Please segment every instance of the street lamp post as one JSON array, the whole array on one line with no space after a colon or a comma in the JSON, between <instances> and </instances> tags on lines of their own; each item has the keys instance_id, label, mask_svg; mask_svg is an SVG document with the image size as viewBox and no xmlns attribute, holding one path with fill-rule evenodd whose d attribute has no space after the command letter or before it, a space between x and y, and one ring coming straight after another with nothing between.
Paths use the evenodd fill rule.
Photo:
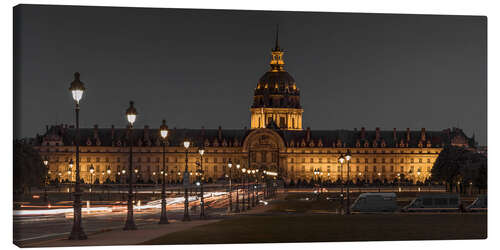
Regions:
<instances>
[{"instance_id":1,"label":"street lamp post","mask_svg":"<svg viewBox=\"0 0 500 250\"><path fill-rule=\"evenodd\" d=\"M257 187L256 188L256 203L258 206L259 202L259 191L260 187L259 184L260 186L259 179L260 175L259 174L259 170L258 168L254 171L256 171L256 183Z\"/></svg>"},{"instance_id":2,"label":"street lamp post","mask_svg":"<svg viewBox=\"0 0 500 250\"><path fill-rule=\"evenodd\" d=\"M183 144L184 144L185 149L185 169L183 177L184 193L184 199L185 197L184 206L184 214L183 221L190 221L189 208L189 202L188 189L189 181L188 162L188 149L189 151L190 142L186 138Z\"/></svg>"},{"instance_id":3,"label":"street lamp post","mask_svg":"<svg viewBox=\"0 0 500 250\"><path fill-rule=\"evenodd\" d=\"M252 187L252 205L254 208L256 204L255 199L255 192L256 188L255 186L255 182L254 182L251 187ZM252 171L252 179L255 180L255 175L256 171L254 168Z\"/></svg>"},{"instance_id":4,"label":"street lamp post","mask_svg":"<svg viewBox=\"0 0 500 250\"><path fill-rule=\"evenodd\" d=\"M267 172L266 170L263 170L263 174L262 178L264 179L263 182L265 182L265 186L263 191L263 195L264 199L267 199L268 197L268 187Z\"/></svg>"},{"instance_id":5,"label":"street lamp post","mask_svg":"<svg viewBox=\"0 0 500 250\"><path fill-rule=\"evenodd\" d=\"M133 173L133 134L132 127L133 129L133 124L136 120L137 112L134 106L134 102L130 100L130 105L126 112L126 116L129 123L129 172L128 170L129 176L129 188L128 192L127 211L127 217L125 225L123 230L135 230L137 229L136 225L134 221L133 212Z\"/></svg>"},{"instance_id":6,"label":"street lamp post","mask_svg":"<svg viewBox=\"0 0 500 250\"><path fill-rule=\"evenodd\" d=\"M250 210L251 209L250 198L250 184L251 170L249 169L248 168L247 173L246 185L247 195L247 210Z\"/></svg>"},{"instance_id":7,"label":"street lamp post","mask_svg":"<svg viewBox=\"0 0 500 250\"><path fill-rule=\"evenodd\" d=\"M75 102L76 132L75 140L76 152L76 169L75 173L76 177L73 208L74 209L73 224L72 230L69 239L72 240L79 240L88 239L82 227L81 218L81 200L80 183L79 146L80 141L79 118L79 113L80 107L79 103L82 97L85 90L84 85L80 80L80 75L77 71L74 75L74 79L69 89Z\"/></svg>"},{"instance_id":8,"label":"street lamp post","mask_svg":"<svg viewBox=\"0 0 500 250\"><path fill-rule=\"evenodd\" d=\"M161 200L162 198L161 205L161 215L160 219L159 224L169 224L166 211L166 189L165 176L166 172L165 165L165 159L166 149L165 151L166 143L166 139L168 135L168 128L164 119L161 126L160 127L160 134L163 140L162 149L163 147L163 167L161 172L162 178L162 185Z\"/></svg>"},{"instance_id":9,"label":"street lamp post","mask_svg":"<svg viewBox=\"0 0 500 250\"><path fill-rule=\"evenodd\" d=\"M345 160L343 154L341 154L338 160L340 164L340 172L341 190L341 206L342 212L343 212L345 208L344 205L343 186L344 188L343 177L342 166Z\"/></svg>"},{"instance_id":10,"label":"street lamp post","mask_svg":"<svg viewBox=\"0 0 500 250\"><path fill-rule=\"evenodd\" d=\"M239 185L237 185L236 191L237 189L236 196L236 207L235 212L238 213L240 212L239 195ZM239 176L239 171L240 165L238 164L236 164L236 168L237 168L236 172Z\"/></svg>"},{"instance_id":11,"label":"street lamp post","mask_svg":"<svg viewBox=\"0 0 500 250\"><path fill-rule=\"evenodd\" d=\"M107 175L108 176L106 180L109 180L108 184L112 183L111 182L111 172L112 172L110 167L108 164L108 167L106 171ZM112 200L110 198L110 186L108 185L107 184L106 188L108 192L107 191L108 195L108 200Z\"/></svg>"},{"instance_id":12,"label":"street lamp post","mask_svg":"<svg viewBox=\"0 0 500 250\"><path fill-rule=\"evenodd\" d=\"M320 169L313 169L313 174L315 182L316 180L316 184L315 186L317 187L315 191L318 195L319 197L319 191L320 187L319 180Z\"/></svg>"},{"instance_id":13,"label":"street lamp post","mask_svg":"<svg viewBox=\"0 0 500 250\"><path fill-rule=\"evenodd\" d=\"M245 183L246 177L245 179L246 168L242 168L242 182L243 186L242 193L242 206L241 211L245 211L246 210L245 203Z\"/></svg>"},{"instance_id":14,"label":"street lamp post","mask_svg":"<svg viewBox=\"0 0 500 250\"><path fill-rule=\"evenodd\" d=\"M231 213L232 211L232 162L233 161L229 160L228 164L229 174L228 176L229 180L229 202L228 213Z\"/></svg>"},{"instance_id":15,"label":"street lamp post","mask_svg":"<svg viewBox=\"0 0 500 250\"><path fill-rule=\"evenodd\" d=\"M68 184L68 188L69 200L71 200L71 176L73 164L73 162L71 158L70 161L68 165L67 176Z\"/></svg>"},{"instance_id":16,"label":"street lamp post","mask_svg":"<svg viewBox=\"0 0 500 250\"><path fill-rule=\"evenodd\" d=\"M351 154L349 150L348 150L346 154L345 159L347 162L347 197L346 196L347 200L346 214L350 214L350 175L350 165L349 165L351 158Z\"/></svg>"},{"instance_id":17,"label":"street lamp post","mask_svg":"<svg viewBox=\"0 0 500 250\"><path fill-rule=\"evenodd\" d=\"M201 219L205 219L204 199L204 191L203 186L204 178L203 173L204 175L203 166L203 156L205 151L203 147L200 147L198 151L199 151L200 157L200 172L199 170L200 178L200 191L201 195L200 206L200 217Z\"/></svg>"},{"instance_id":18,"label":"street lamp post","mask_svg":"<svg viewBox=\"0 0 500 250\"><path fill-rule=\"evenodd\" d=\"M47 171L45 175L44 186L44 202L47 202L48 200L47 188L48 182L50 178L49 175L50 175L50 171L48 165L48 160L46 156L43 161L44 167L45 165L46 171Z\"/></svg>"},{"instance_id":19,"label":"street lamp post","mask_svg":"<svg viewBox=\"0 0 500 250\"><path fill-rule=\"evenodd\" d=\"M381 178L380 180L381 176L381 173L379 172L376 174L378 175L378 179L379 187L378 192L381 192Z\"/></svg>"},{"instance_id":20,"label":"street lamp post","mask_svg":"<svg viewBox=\"0 0 500 250\"><path fill-rule=\"evenodd\" d=\"M400 175L402 174L398 173L397 172L398 186L398 192L401 192L401 187L400 186L401 180L401 176Z\"/></svg>"},{"instance_id":21,"label":"street lamp post","mask_svg":"<svg viewBox=\"0 0 500 250\"><path fill-rule=\"evenodd\" d=\"M93 178L94 172L95 170L92 164L91 165L89 169L90 175L91 180L90 178L90 186L89 190L90 196L89 203L92 199L92 192Z\"/></svg>"}]
</instances>

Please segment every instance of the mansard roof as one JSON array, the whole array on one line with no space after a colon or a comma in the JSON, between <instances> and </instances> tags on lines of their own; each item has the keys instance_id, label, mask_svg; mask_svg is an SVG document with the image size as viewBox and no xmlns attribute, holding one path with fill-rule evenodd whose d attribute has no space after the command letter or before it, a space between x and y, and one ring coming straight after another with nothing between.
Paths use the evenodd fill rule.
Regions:
<instances>
[{"instance_id":1,"label":"mansard roof","mask_svg":"<svg viewBox=\"0 0 500 250\"><path fill-rule=\"evenodd\" d=\"M274 129L283 139L287 147L415 147L441 147L448 144L463 144L473 147L477 144L473 138L468 138L462 130L457 128L447 129L440 131L410 130L366 130L362 129L347 130L343 129L331 130L313 130L309 129L299 131ZM218 146L239 147L251 130L245 129L223 129L219 127L218 129L170 129L166 145L173 146L181 146L186 137L197 147L202 146ZM128 146L128 128L99 128L80 128L80 146ZM37 138L35 144L40 145L45 141L56 141L63 145L74 145L74 140L76 133L76 129L60 125L56 125L47 130L46 134ZM133 135L134 146L160 146L161 138L158 128L133 128ZM425 133L425 142L421 139Z\"/></svg>"}]
</instances>

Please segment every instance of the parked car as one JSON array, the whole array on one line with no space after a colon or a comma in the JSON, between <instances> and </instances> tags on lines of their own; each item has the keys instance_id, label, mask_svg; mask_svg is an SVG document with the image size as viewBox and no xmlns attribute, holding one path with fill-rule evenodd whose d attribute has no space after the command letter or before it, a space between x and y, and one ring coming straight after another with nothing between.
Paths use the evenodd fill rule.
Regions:
<instances>
[{"instance_id":1,"label":"parked car","mask_svg":"<svg viewBox=\"0 0 500 250\"><path fill-rule=\"evenodd\" d=\"M466 207L466 211L473 212L483 212L487 211L487 195L479 195L470 205Z\"/></svg>"},{"instance_id":2,"label":"parked car","mask_svg":"<svg viewBox=\"0 0 500 250\"><path fill-rule=\"evenodd\" d=\"M429 193L420 195L415 199L408 205L403 208L403 211L408 212L437 212L460 211L460 198L458 194L448 193Z\"/></svg>"},{"instance_id":3,"label":"parked car","mask_svg":"<svg viewBox=\"0 0 500 250\"><path fill-rule=\"evenodd\" d=\"M351 211L356 212L394 212L399 209L397 205L396 198L396 193L361 193L351 207Z\"/></svg>"}]
</instances>

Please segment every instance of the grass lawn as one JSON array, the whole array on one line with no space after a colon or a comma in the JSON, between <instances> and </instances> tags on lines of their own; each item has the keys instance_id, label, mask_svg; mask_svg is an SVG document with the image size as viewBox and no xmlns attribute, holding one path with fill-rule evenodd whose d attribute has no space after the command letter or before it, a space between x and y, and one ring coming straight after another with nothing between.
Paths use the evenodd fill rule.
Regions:
<instances>
[{"instance_id":1,"label":"grass lawn","mask_svg":"<svg viewBox=\"0 0 500 250\"><path fill-rule=\"evenodd\" d=\"M271 213L260 215L244 215L238 216L218 222L193 228L188 230L174 233L143 243L144 244L192 244L251 243L309 242L347 241L403 240L433 240L456 239L484 239L487 235L487 214L359 214L347 216L332 214L300 214L288 215Z\"/></svg>"}]
</instances>

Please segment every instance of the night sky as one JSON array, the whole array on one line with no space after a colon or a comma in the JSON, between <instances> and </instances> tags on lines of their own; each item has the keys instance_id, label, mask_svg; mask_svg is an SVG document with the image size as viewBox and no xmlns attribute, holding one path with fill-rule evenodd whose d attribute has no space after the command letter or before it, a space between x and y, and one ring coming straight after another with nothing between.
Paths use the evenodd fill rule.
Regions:
<instances>
[{"instance_id":1,"label":"night sky","mask_svg":"<svg viewBox=\"0 0 500 250\"><path fill-rule=\"evenodd\" d=\"M177 9L121 8L50 6L37 6L23 5L15 20L15 138L32 137L45 131L45 124L74 124L74 104L68 89L75 71L79 71L87 89L81 104L81 127L92 127L95 123L102 127L124 127L126 123L125 113L129 100L134 100L139 113L135 127L159 127L165 118L169 127L186 128L237 128L250 127L250 105L258 79L269 69L270 51L274 45L276 25L280 25L280 46L285 49L285 69L294 77L301 92L301 103L304 109L303 126L313 129L351 129L363 127L370 129L415 129L440 130L451 127L461 127L470 137L474 133L480 144L485 146L487 136L486 17L474 16L389 15L369 14L245 11L185 10Z\"/></svg>"}]
</instances>

